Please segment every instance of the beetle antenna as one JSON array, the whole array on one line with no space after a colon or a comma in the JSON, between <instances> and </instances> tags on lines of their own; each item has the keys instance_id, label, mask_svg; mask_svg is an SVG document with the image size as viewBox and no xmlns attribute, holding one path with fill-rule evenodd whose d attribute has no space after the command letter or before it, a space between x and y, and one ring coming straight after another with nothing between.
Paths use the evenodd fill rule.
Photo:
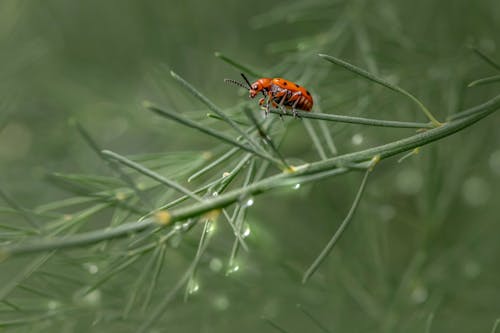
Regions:
<instances>
[{"instance_id":1,"label":"beetle antenna","mask_svg":"<svg viewBox=\"0 0 500 333\"><path fill-rule=\"evenodd\" d=\"M251 86L251 85L249 81L246 76L242 73L240 73L243 78L248 85L249 89Z\"/></svg>"},{"instance_id":2,"label":"beetle antenna","mask_svg":"<svg viewBox=\"0 0 500 333\"><path fill-rule=\"evenodd\" d=\"M242 83L238 81L230 79L224 79L224 82L229 83L231 83L248 90L249 88L250 90L250 88L246 86Z\"/></svg>"}]
</instances>

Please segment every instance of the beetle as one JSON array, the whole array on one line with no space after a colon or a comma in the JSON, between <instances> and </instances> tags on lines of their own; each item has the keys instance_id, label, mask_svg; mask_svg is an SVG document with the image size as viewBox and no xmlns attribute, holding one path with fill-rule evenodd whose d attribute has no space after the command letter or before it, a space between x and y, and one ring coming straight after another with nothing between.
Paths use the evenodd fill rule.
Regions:
<instances>
[{"instance_id":1,"label":"beetle","mask_svg":"<svg viewBox=\"0 0 500 333\"><path fill-rule=\"evenodd\" d=\"M240 82L229 79L225 79L225 82L233 83L248 90L250 98L255 98L260 92L265 96L259 100L259 105L264 107L266 117L269 113L271 104L274 107L279 107L283 112L287 108L292 110L294 117L298 117L296 110L300 110L310 112L314 104L312 96L308 90L298 84L282 78L260 78L251 84L242 72L241 75L247 84L248 86Z\"/></svg>"}]
</instances>

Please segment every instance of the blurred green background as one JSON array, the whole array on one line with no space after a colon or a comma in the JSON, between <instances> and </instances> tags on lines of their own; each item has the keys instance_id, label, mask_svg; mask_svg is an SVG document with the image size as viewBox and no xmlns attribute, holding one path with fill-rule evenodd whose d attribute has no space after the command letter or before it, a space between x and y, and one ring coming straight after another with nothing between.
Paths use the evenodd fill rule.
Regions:
<instances>
[{"instance_id":1,"label":"blurred green background","mask_svg":"<svg viewBox=\"0 0 500 333\"><path fill-rule=\"evenodd\" d=\"M193 1L1 1L0 8L0 187L26 209L78 195L49 176L55 172L112 176L105 163L86 144L69 120L76 118L102 147L127 155L161 153L173 168L163 170L167 176L179 171L178 181L188 184L180 169L192 168L207 150L224 151L217 141L144 111L140 102L147 99L219 129L217 121L206 119L207 109L173 82L168 71L174 70L234 117L240 117L233 108L248 98L223 82L224 78L239 79L239 71L214 56L216 50L268 76L282 76L305 85L316 95L317 111L392 120L426 121L414 105L395 93L367 82L316 57L317 53L332 54L390 80L415 94L441 119L498 95L500 84L465 88L474 79L498 74L497 70L475 55L470 46L477 48L500 63L500 2L491 0L403 1ZM494 115L451 137L422 148L420 153L398 164L396 157L382 163L374 172L352 226L312 281L302 286L300 277L345 217L361 180L358 173L257 197L246 218L252 232L248 240L251 252L242 253L239 272L226 276L220 266L226 264L232 245L232 234L222 227L201 263L197 278L200 290L185 302L178 296L155 325L155 332L277 332L263 317L283 327L288 332L324 332L314 321L318 320L330 332L489 332L500 315L500 137L498 113ZM0 332L134 332L174 285L195 254L197 234L168 249L150 309L133 308L129 316L122 315L124 305L145 263L142 259L118 273L85 298L78 298L78 291L95 281L124 242L120 241L103 250L97 246L60 253L33 269L31 257L15 258L0 264ZM387 129L328 123L339 154L360 150L413 134L413 130ZM289 128L281 149L286 156L301 162L320 159L300 121L287 119L276 127ZM25 224L22 217L6 208L0 211L0 224ZM105 228L112 214L104 212L91 218L88 228ZM2 229L0 242L7 243L18 236ZM19 277L26 276L9 293L1 294Z\"/></svg>"}]
</instances>

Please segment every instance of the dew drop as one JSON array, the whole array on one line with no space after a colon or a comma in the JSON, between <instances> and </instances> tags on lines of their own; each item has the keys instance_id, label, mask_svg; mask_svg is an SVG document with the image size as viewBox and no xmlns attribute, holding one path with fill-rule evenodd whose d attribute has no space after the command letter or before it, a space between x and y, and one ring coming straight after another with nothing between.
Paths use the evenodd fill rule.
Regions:
<instances>
[{"instance_id":1,"label":"dew drop","mask_svg":"<svg viewBox=\"0 0 500 333\"><path fill-rule=\"evenodd\" d=\"M248 207L252 206L254 203L254 199L252 198L250 198L245 202L245 206Z\"/></svg>"},{"instance_id":2,"label":"dew drop","mask_svg":"<svg viewBox=\"0 0 500 333\"><path fill-rule=\"evenodd\" d=\"M49 311L51 311L55 310L60 307L61 303L55 300L51 300L47 302L47 307Z\"/></svg>"},{"instance_id":3,"label":"dew drop","mask_svg":"<svg viewBox=\"0 0 500 333\"><path fill-rule=\"evenodd\" d=\"M226 275L229 275L235 273L240 269L239 265L235 264L231 264L226 273Z\"/></svg>"},{"instance_id":4,"label":"dew drop","mask_svg":"<svg viewBox=\"0 0 500 333\"><path fill-rule=\"evenodd\" d=\"M188 284L187 291L190 295L194 294L198 292L200 287L199 288L199 284L194 280L190 280Z\"/></svg>"},{"instance_id":5,"label":"dew drop","mask_svg":"<svg viewBox=\"0 0 500 333\"><path fill-rule=\"evenodd\" d=\"M207 226L206 231L206 233L209 234L211 234L215 232L216 228L215 223L211 223Z\"/></svg>"},{"instance_id":6,"label":"dew drop","mask_svg":"<svg viewBox=\"0 0 500 333\"><path fill-rule=\"evenodd\" d=\"M168 243L172 248L177 248L180 244L182 240L182 235L178 233L176 233L172 235L173 236L169 238Z\"/></svg>"},{"instance_id":7,"label":"dew drop","mask_svg":"<svg viewBox=\"0 0 500 333\"><path fill-rule=\"evenodd\" d=\"M358 133L352 136L351 141L353 145L361 145L363 143L364 139L362 134Z\"/></svg>"},{"instance_id":8,"label":"dew drop","mask_svg":"<svg viewBox=\"0 0 500 333\"><path fill-rule=\"evenodd\" d=\"M245 224L245 227L242 233L242 238L246 238L251 235L251 230L248 224Z\"/></svg>"},{"instance_id":9,"label":"dew drop","mask_svg":"<svg viewBox=\"0 0 500 333\"><path fill-rule=\"evenodd\" d=\"M427 300L428 296L428 291L426 287L422 285L417 285L413 290L411 293L410 297L413 302L417 304L421 304L425 302Z\"/></svg>"},{"instance_id":10,"label":"dew drop","mask_svg":"<svg viewBox=\"0 0 500 333\"><path fill-rule=\"evenodd\" d=\"M229 302L228 298L224 295L220 295L220 296L215 297L213 301L213 304L216 309L222 311L226 310L229 306Z\"/></svg>"},{"instance_id":11,"label":"dew drop","mask_svg":"<svg viewBox=\"0 0 500 333\"><path fill-rule=\"evenodd\" d=\"M89 287L90 286L87 286L77 291L73 296L73 301L78 304L84 306L96 306L100 303L102 294L100 290L98 289L93 290L89 292L88 293Z\"/></svg>"},{"instance_id":12,"label":"dew drop","mask_svg":"<svg viewBox=\"0 0 500 333\"><path fill-rule=\"evenodd\" d=\"M83 263L84 268L91 274L95 274L98 273L99 269L97 265L93 263L85 263L84 265Z\"/></svg>"},{"instance_id":13,"label":"dew drop","mask_svg":"<svg viewBox=\"0 0 500 333\"><path fill-rule=\"evenodd\" d=\"M294 185L293 188L293 189L297 190L302 186L300 185L302 184L298 183Z\"/></svg>"},{"instance_id":14,"label":"dew drop","mask_svg":"<svg viewBox=\"0 0 500 333\"><path fill-rule=\"evenodd\" d=\"M213 197L217 197L219 195L217 191L214 191L212 194Z\"/></svg>"},{"instance_id":15,"label":"dew drop","mask_svg":"<svg viewBox=\"0 0 500 333\"><path fill-rule=\"evenodd\" d=\"M214 272L220 272L223 267L223 265L222 261L218 258L212 258L209 264L209 268Z\"/></svg>"}]
</instances>

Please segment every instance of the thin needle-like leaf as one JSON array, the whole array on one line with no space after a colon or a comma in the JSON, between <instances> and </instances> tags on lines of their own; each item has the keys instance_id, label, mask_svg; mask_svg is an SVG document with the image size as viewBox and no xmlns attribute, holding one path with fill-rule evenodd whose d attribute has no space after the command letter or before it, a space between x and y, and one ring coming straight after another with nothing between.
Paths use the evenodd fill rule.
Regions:
<instances>
[{"instance_id":1,"label":"thin needle-like leaf","mask_svg":"<svg viewBox=\"0 0 500 333\"><path fill-rule=\"evenodd\" d=\"M104 274L96 281L85 289L83 296L88 294L113 277L130 266L142 256L137 255L136 256L120 258L117 262L116 267L112 267L109 271Z\"/></svg>"},{"instance_id":2,"label":"thin needle-like leaf","mask_svg":"<svg viewBox=\"0 0 500 333\"><path fill-rule=\"evenodd\" d=\"M336 147L330 132L325 122L319 122L320 129L326 142L326 144L332 156L336 156L338 153L338 151Z\"/></svg>"},{"instance_id":3,"label":"thin needle-like leaf","mask_svg":"<svg viewBox=\"0 0 500 333\"><path fill-rule=\"evenodd\" d=\"M500 64L499 64L494 60L490 57L478 49L474 47L471 47L471 48L475 54L481 58L483 60L494 68L498 70L500 70Z\"/></svg>"},{"instance_id":4,"label":"thin needle-like leaf","mask_svg":"<svg viewBox=\"0 0 500 333\"><path fill-rule=\"evenodd\" d=\"M215 119L223 121L225 120L221 117L215 114L211 113L207 113L206 116L209 118ZM235 120L233 121L239 125L246 126L248 126L249 125L243 122L238 120Z\"/></svg>"},{"instance_id":5,"label":"thin needle-like leaf","mask_svg":"<svg viewBox=\"0 0 500 333\"><path fill-rule=\"evenodd\" d=\"M302 280L303 283L306 283L312 275L316 272L319 267L329 254L340 238L348 226L359 204L360 200L365 188L366 182L371 171L369 167L366 171L362 181L352 205L347 215L341 224L328 243L319 255L305 273Z\"/></svg>"},{"instance_id":6,"label":"thin needle-like leaf","mask_svg":"<svg viewBox=\"0 0 500 333\"><path fill-rule=\"evenodd\" d=\"M30 212L19 204L16 200L9 195L2 189L0 187L0 197L11 207L16 211L33 227L38 229L40 226L39 222L32 216L31 212Z\"/></svg>"},{"instance_id":7,"label":"thin needle-like leaf","mask_svg":"<svg viewBox=\"0 0 500 333\"><path fill-rule=\"evenodd\" d=\"M251 121L254 125L257 130L258 134L263 141L267 144L268 144L274 153L281 161L287 168L290 168L288 164L273 142L271 138L267 133L265 129L261 126L255 117L253 112L247 107L243 108L245 114Z\"/></svg>"},{"instance_id":8,"label":"thin needle-like leaf","mask_svg":"<svg viewBox=\"0 0 500 333\"><path fill-rule=\"evenodd\" d=\"M35 271L49 260L52 256L54 252L49 252L36 257L31 261L16 274L12 274L12 276L9 280L9 282L0 287L0 301L3 301L10 293L16 287L23 281L30 277ZM1 252L0 254L0 262L1 260Z\"/></svg>"},{"instance_id":9,"label":"thin needle-like leaf","mask_svg":"<svg viewBox=\"0 0 500 333\"><path fill-rule=\"evenodd\" d=\"M194 291L189 289L193 288L194 278L199 262L206 248L208 242L210 238L210 229L213 222L209 219L207 219L204 224L198 245L197 251L195 257L194 257L191 265L192 269L191 268L190 276L185 288L184 301L187 301L189 294Z\"/></svg>"},{"instance_id":10,"label":"thin needle-like leaf","mask_svg":"<svg viewBox=\"0 0 500 333\"><path fill-rule=\"evenodd\" d=\"M500 325L500 318L496 319L492 328L491 333L496 333L497 329Z\"/></svg>"},{"instance_id":11,"label":"thin needle-like leaf","mask_svg":"<svg viewBox=\"0 0 500 333\"><path fill-rule=\"evenodd\" d=\"M498 82L500 82L500 75L495 75L493 76L492 76L480 79L473 81L468 84L468 87L472 87L482 85Z\"/></svg>"},{"instance_id":12,"label":"thin needle-like leaf","mask_svg":"<svg viewBox=\"0 0 500 333\"><path fill-rule=\"evenodd\" d=\"M221 133L196 123L173 112L167 111L154 106L152 104L146 102L145 107L161 116L166 117L184 125L198 130L204 133L214 137L224 142L256 155L264 159L268 160L274 164L280 165L281 162L251 147L237 141Z\"/></svg>"},{"instance_id":13,"label":"thin needle-like leaf","mask_svg":"<svg viewBox=\"0 0 500 333\"><path fill-rule=\"evenodd\" d=\"M190 92L197 98L205 104L208 108L214 112L240 134L249 143L256 149L262 149L241 127L234 121L230 118L219 108L205 96L199 92L199 91L177 74L172 71L170 73L174 79L175 79Z\"/></svg>"},{"instance_id":14,"label":"thin needle-like leaf","mask_svg":"<svg viewBox=\"0 0 500 333\"><path fill-rule=\"evenodd\" d=\"M300 304L297 304L297 308L301 310L314 324L324 332L326 333L330 333L332 332L314 316Z\"/></svg>"},{"instance_id":15,"label":"thin needle-like leaf","mask_svg":"<svg viewBox=\"0 0 500 333\"><path fill-rule=\"evenodd\" d=\"M165 243L164 243L160 245L159 256L158 254L153 273L153 275L151 281L148 285L148 288L144 302L142 306L142 311L144 312L148 307L151 301L152 296L157 284L159 276L162 270L164 264L165 258L166 248L167 248Z\"/></svg>"},{"instance_id":16,"label":"thin needle-like leaf","mask_svg":"<svg viewBox=\"0 0 500 333\"><path fill-rule=\"evenodd\" d=\"M280 326L270 319L265 317L261 318L270 326L274 328L276 330L283 333L288 333L290 332L286 330Z\"/></svg>"},{"instance_id":17,"label":"thin needle-like leaf","mask_svg":"<svg viewBox=\"0 0 500 333\"><path fill-rule=\"evenodd\" d=\"M123 156L108 150L103 150L102 154L107 157L117 161L163 184L178 191L179 192L188 196L198 201L203 199L188 189L184 187L176 182L165 177Z\"/></svg>"},{"instance_id":18,"label":"thin needle-like leaf","mask_svg":"<svg viewBox=\"0 0 500 333\"><path fill-rule=\"evenodd\" d=\"M314 146L318 154L322 160L326 160L327 158L325 151L317 134L316 131L313 126L309 121L308 119L303 119L303 123L306 130L313 143Z\"/></svg>"},{"instance_id":19,"label":"thin needle-like leaf","mask_svg":"<svg viewBox=\"0 0 500 333\"><path fill-rule=\"evenodd\" d=\"M188 178L188 182L190 182L195 179L199 177L230 158L236 154L239 150L238 148L232 148L224 154L209 164L198 171L196 172Z\"/></svg>"},{"instance_id":20,"label":"thin needle-like leaf","mask_svg":"<svg viewBox=\"0 0 500 333\"><path fill-rule=\"evenodd\" d=\"M220 52L215 52L214 56L220 59L234 67L238 70L258 78L264 77L264 75L258 73L247 66L240 63L226 56Z\"/></svg>"},{"instance_id":21,"label":"thin needle-like leaf","mask_svg":"<svg viewBox=\"0 0 500 333\"><path fill-rule=\"evenodd\" d=\"M434 317L434 313L430 313L427 318L426 322L426 326L425 333L429 333L431 332L431 328L433 321Z\"/></svg>"},{"instance_id":22,"label":"thin needle-like leaf","mask_svg":"<svg viewBox=\"0 0 500 333\"><path fill-rule=\"evenodd\" d=\"M410 93L403 89L383 79L376 76L375 75L360 68L342 60L329 55L323 54L319 54L320 57L332 63L340 66L346 69L371 81L404 95L409 98L415 103L417 104L431 122L436 126L440 126L442 125L432 114L422 102Z\"/></svg>"},{"instance_id":23,"label":"thin needle-like leaf","mask_svg":"<svg viewBox=\"0 0 500 333\"><path fill-rule=\"evenodd\" d=\"M116 164L112 161L108 160L104 160L109 167L115 172L116 172L121 179L133 190L144 204L151 206L151 204L144 194L137 186L130 176L129 176ZM103 159L102 149L97 143L86 129L79 122L75 120L74 125L81 136L88 145L99 157Z\"/></svg>"}]
</instances>

